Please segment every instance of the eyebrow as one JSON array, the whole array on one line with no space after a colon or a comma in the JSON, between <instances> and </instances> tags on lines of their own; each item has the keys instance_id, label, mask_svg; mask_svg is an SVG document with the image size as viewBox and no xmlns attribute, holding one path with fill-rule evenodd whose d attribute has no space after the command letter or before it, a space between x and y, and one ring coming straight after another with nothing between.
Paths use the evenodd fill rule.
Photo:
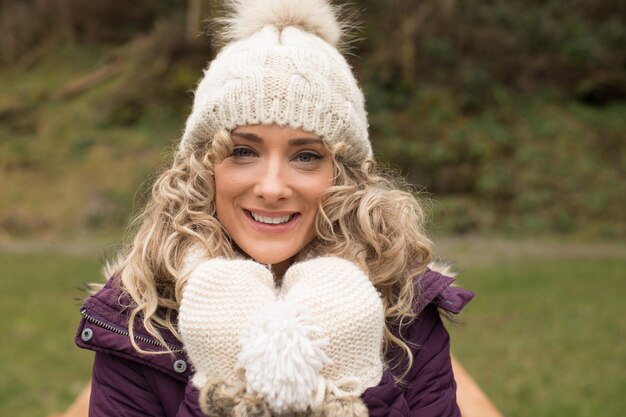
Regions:
<instances>
[{"instance_id":1,"label":"eyebrow","mask_svg":"<svg viewBox=\"0 0 626 417\"><path fill-rule=\"evenodd\" d=\"M288 143L291 145L297 146L311 144L321 144L323 143L322 139L318 138L306 137L301 138L295 138L289 139ZM244 132L238 132L236 131L231 133L231 135L240 137L247 140L257 143L262 143L264 139L254 133Z\"/></svg>"},{"instance_id":2,"label":"eyebrow","mask_svg":"<svg viewBox=\"0 0 626 417\"><path fill-rule=\"evenodd\" d=\"M262 138L257 135L252 133L242 132L235 132L231 132L232 137L233 136L237 136L250 141L257 143L261 143L263 142Z\"/></svg>"},{"instance_id":3,"label":"eyebrow","mask_svg":"<svg viewBox=\"0 0 626 417\"><path fill-rule=\"evenodd\" d=\"M312 138L307 137L303 138L294 138L289 140L288 143L291 145L298 145L317 144L321 144L323 143L322 139L318 138Z\"/></svg>"}]
</instances>

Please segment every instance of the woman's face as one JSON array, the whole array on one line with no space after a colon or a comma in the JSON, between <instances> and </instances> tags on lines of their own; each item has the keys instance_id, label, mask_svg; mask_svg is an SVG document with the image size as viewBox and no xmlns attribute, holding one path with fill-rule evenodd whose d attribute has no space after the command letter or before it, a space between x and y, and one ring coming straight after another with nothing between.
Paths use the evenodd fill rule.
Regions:
<instances>
[{"instance_id":1,"label":"woman's face","mask_svg":"<svg viewBox=\"0 0 626 417\"><path fill-rule=\"evenodd\" d=\"M332 156L319 137L312 133L274 125L256 125L236 128L231 134L234 146L231 156L214 166L217 218L240 249L258 262L274 265L275 272L282 271L290 262L291 258L304 248L316 235L315 221L322 192L333 184L334 167Z\"/></svg>"}]
</instances>

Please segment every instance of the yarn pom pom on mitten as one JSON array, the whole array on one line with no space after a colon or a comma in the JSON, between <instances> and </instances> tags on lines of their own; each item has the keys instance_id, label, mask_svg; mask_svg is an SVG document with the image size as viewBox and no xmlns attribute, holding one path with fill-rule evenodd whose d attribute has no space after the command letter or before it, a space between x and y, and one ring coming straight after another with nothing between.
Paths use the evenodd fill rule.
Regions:
<instances>
[{"instance_id":1,"label":"yarn pom pom on mitten","mask_svg":"<svg viewBox=\"0 0 626 417\"><path fill-rule=\"evenodd\" d=\"M243 332L240 338L241 351L239 357L241 366L245 371L245 376L248 388L264 398L272 412L279 415L305 411L314 401L317 392L324 389L323 380L320 375L320 370L330 361L323 349L327 346L328 340L324 335L324 329L316 325L307 308L284 299L279 299L267 305L251 318L249 325Z\"/></svg>"},{"instance_id":2,"label":"yarn pom pom on mitten","mask_svg":"<svg viewBox=\"0 0 626 417\"><path fill-rule=\"evenodd\" d=\"M318 417L363 417L369 415L359 396L366 388L377 384L382 376L382 353L384 316L381 298L364 272L354 264L341 258L326 257L295 264L286 273L280 295L275 302L269 304L252 317L249 327L245 329L240 340L241 347L240 364L245 369L248 386L264 398L274 413L299 412Z\"/></svg>"},{"instance_id":3,"label":"yarn pom pom on mitten","mask_svg":"<svg viewBox=\"0 0 626 417\"><path fill-rule=\"evenodd\" d=\"M228 260L219 258L201 262L190 272L187 284L183 291L178 320L178 327L188 356L195 370L191 383L201 391L201 405L205 414L221 416L234 416L248 410L256 415L270 415L261 411L267 408L262 401L245 392L245 382L237 364L238 348L238 340L242 329L248 322L251 315L275 299L273 274L263 265L247 260Z\"/></svg>"},{"instance_id":4,"label":"yarn pom pom on mitten","mask_svg":"<svg viewBox=\"0 0 626 417\"><path fill-rule=\"evenodd\" d=\"M327 390L339 397L354 395L359 395L367 388L378 384L383 372L383 361L382 354L384 323L384 313L381 297L367 276L356 264L338 257L322 257L295 264L289 268L285 275L281 292L285 299L296 304L306 306L315 320L316 324L324 328L329 338L329 343L325 350L332 362L321 370L327 382Z\"/></svg>"}]
</instances>

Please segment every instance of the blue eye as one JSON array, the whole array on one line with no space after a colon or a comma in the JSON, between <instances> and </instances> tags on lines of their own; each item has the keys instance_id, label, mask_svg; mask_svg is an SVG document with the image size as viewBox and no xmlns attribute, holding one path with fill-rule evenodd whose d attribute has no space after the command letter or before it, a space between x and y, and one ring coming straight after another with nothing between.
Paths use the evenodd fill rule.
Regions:
<instances>
[{"instance_id":1,"label":"blue eye","mask_svg":"<svg viewBox=\"0 0 626 417\"><path fill-rule=\"evenodd\" d=\"M238 147L234 149L233 150L231 156L237 158L248 158L254 156L254 152L250 149L245 147Z\"/></svg>"},{"instance_id":2,"label":"blue eye","mask_svg":"<svg viewBox=\"0 0 626 417\"><path fill-rule=\"evenodd\" d=\"M308 163L316 161L321 159L322 157L319 155L313 152L302 152L298 154L297 153L296 158L298 162Z\"/></svg>"}]
</instances>

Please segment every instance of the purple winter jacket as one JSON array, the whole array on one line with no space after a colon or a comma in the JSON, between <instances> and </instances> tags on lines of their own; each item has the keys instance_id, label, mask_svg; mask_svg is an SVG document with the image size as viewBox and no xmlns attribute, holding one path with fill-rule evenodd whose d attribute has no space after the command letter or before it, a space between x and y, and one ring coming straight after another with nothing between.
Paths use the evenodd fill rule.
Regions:
<instances>
[{"instance_id":1,"label":"purple winter jacket","mask_svg":"<svg viewBox=\"0 0 626 417\"><path fill-rule=\"evenodd\" d=\"M129 341L127 328L129 304L111 278L103 289L86 301L81 309L82 318L77 333L76 342L79 347L95 351L89 415L93 417L108 416L137 416L180 417L203 416L198 403L198 392L190 382L191 370L181 344L171 333L164 331L163 337L175 354L145 355L136 352ZM456 385L451 366L448 334L441 320L438 309L457 314L475 295L464 289L450 286L454 279L429 270L414 278L421 295L416 306L417 319L410 325L404 327L400 336L409 342L414 354L414 361L401 387L394 381L391 371L386 370L379 384L369 388L361 395L369 411L370 417L461 417L456 401ZM138 322L135 327L136 341L141 348L154 351L163 350ZM401 363L397 372L401 372L405 364Z\"/></svg>"}]
</instances>

